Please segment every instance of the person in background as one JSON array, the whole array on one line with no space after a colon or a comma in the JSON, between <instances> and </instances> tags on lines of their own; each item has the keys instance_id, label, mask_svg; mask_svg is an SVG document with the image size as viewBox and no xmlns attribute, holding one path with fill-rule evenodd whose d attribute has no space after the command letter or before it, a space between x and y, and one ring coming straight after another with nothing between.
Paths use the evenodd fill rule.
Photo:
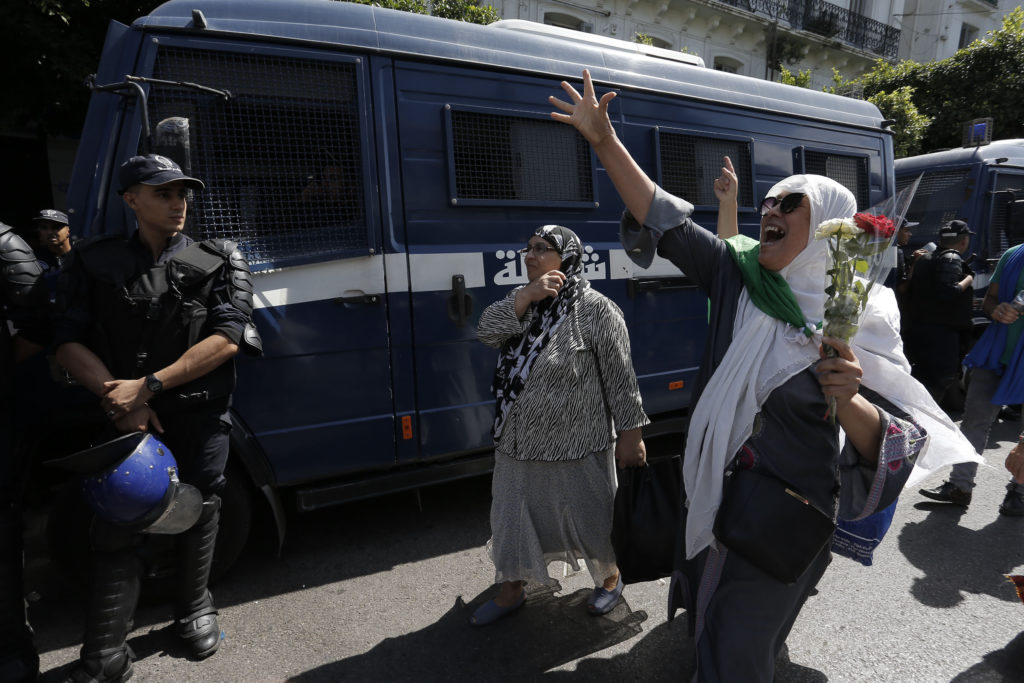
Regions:
<instances>
[{"instance_id":1,"label":"person in background","mask_svg":"<svg viewBox=\"0 0 1024 683\"><path fill-rule=\"evenodd\" d=\"M813 239L813 227L830 218L852 217L857 206L851 192L834 181L815 175L794 175L774 185L761 204L761 240L748 248L733 238L723 240L692 222L693 205L662 190L641 169L618 138L606 111L614 91L597 98L588 70L583 72L583 95L566 82L561 83L571 102L550 98L553 119L572 125L590 142L626 206L619 235L627 254L641 267L648 267L656 253L673 262L711 298L708 339L697 378L683 465L687 505L683 566L677 567L670 590L670 614L684 606L696 631L697 681L772 681L777 657L803 605L832 559L827 542L794 584L784 583L715 540L713 527L727 469L737 467L787 482L828 516L854 520L884 509L896 499L925 444L926 429L937 440L936 459L955 458L956 428L914 380L900 351L895 300L890 290L876 287L852 347L834 338L814 339L813 329L823 319L828 252L827 241ZM838 425L846 433L845 446L840 447L839 428L823 416L834 397ZM838 350L838 357L822 358L821 341ZM750 511L757 516L771 516L773 509Z\"/></svg>"},{"instance_id":2,"label":"person in background","mask_svg":"<svg viewBox=\"0 0 1024 683\"><path fill-rule=\"evenodd\" d=\"M0 222L0 681L15 683L35 681L38 675L39 662L27 616L23 590L23 523L22 504L29 454L21 442L21 423L15 416L16 395L13 380L15 365L40 351L47 342L44 321L46 304L41 269L35 259L31 247L10 227Z\"/></svg>"},{"instance_id":3,"label":"person in background","mask_svg":"<svg viewBox=\"0 0 1024 683\"><path fill-rule=\"evenodd\" d=\"M564 561L579 570L578 560L585 560L596 586L588 603L588 612L596 617L613 610L624 588L610 539L616 482L615 467L643 466L646 459L641 427L648 424L632 364L629 339L621 310L582 278L582 244L573 230L548 224L536 230L523 250L529 282L483 310L476 333L482 342L500 350L493 386L497 401L494 424L495 460L492 483L491 538L488 545L500 587L498 595L476 610L469 621L478 627L488 624L524 605L526 582L557 585L546 569L549 562Z\"/></svg>"},{"instance_id":4,"label":"person in background","mask_svg":"<svg viewBox=\"0 0 1024 683\"><path fill-rule=\"evenodd\" d=\"M971 326L974 300L973 273L962 257L968 251L973 233L964 221L954 219L940 229L940 244L935 253L925 253L916 260L906 292L902 316L902 331L907 357L911 363L913 375L923 383L937 402L941 403L949 387L958 377L961 359L961 336Z\"/></svg>"},{"instance_id":5,"label":"person in background","mask_svg":"<svg viewBox=\"0 0 1024 683\"><path fill-rule=\"evenodd\" d=\"M913 228L919 225L919 222L909 221L904 217L901 221L897 234L895 249L896 263L885 280L884 284L894 290L899 304L902 310L902 299L908 285L916 259L927 252L922 249L915 250L909 257L907 252L910 238L913 233Z\"/></svg>"},{"instance_id":6,"label":"person in background","mask_svg":"<svg viewBox=\"0 0 1024 683\"><path fill-rule=\"evenodd\" d=\"M247 262L234 243L219 239L194 243L184 232L189 191L204 189L202 181L184 175L178 165L166 157L151 154L129 158L119 169L119 192L136 217L138 229L128 237L109 233L80 244L61 280L54 329L57 362L98 399L107 420L106 436L155 429L175 456L181 481L196 487L202 493L201 511L193 527L175 536L176 583L174 597L175 631L195 659L213 655L221 644L216 610L207 586L215 547L231 425L229 408L235 381L234 357L240 348L258 355L262 346L252 321L252 284ZM80 657L70 676L75 683L120 682L132 677L134 656L126 642L138 598L142 566L134 548L140 542L133 530L94 518L90 534L93 549L92 584Z\"/></svg>"},{"instance_id":7,"label":"person in background","mask_svg":"<svg viewBox=\"0 0 1024 683\"><path fill-rule=\"evenodd\" d=\"M45 209L32 219L37 232L37 243L36 254L51 270L61 270L73 247L67 215L63 212L52 209Z\"/></svg>"},{"instance_id":8,"label":"person in background","mask_svg":"<svg viewBox=\"0 0 1024 683\"><path fill-rule=\"evenodd\" d=\"M962 431L979 455L983 454L992 425L1004 405L1016 405L1024 402L1024 320L1013 299L1024 289L1024 250L1019 244L1006 250L998 261L982 304L982 309L993 321L965 357L964 364L970 372L961 425ZM978 463L969 462L954 465L947 480L936 488L920 490L921 495L932 500L967 508L971 503ZM1016 478L1011 478L998 512L1010 516L1024 516L1024 485Z\"/></svg>"}]
</instances>

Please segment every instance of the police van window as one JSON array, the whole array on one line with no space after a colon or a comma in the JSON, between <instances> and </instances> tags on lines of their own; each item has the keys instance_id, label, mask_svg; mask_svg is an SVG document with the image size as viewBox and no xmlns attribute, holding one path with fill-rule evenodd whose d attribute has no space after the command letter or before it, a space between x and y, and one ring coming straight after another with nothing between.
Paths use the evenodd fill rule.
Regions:
<instances>
[{"instance_id":1,"label":"police van window","mask_svg":"<svg viewBox=\"0 0 1024 683\"><path fill-rule=\"evenodd\" d=\"M919 222L921 227L914 231L911 244L922 244L936 239L939 227L952 219L961 218L962 205L969 194L968 184L970 169L966 168L955 169L925 173L922 178L909 207L907 214L910 219ZM915 179L914 174L896 178L896 190L900 191Z\"/></svg>"},{"instance_id":2,"label":"police van window","mask_svg":"<svg viewBox=\"0 0 1024 683\"><path fill-rule=\"evenodd\" d=\"M208 190L196 194L190 213L193 219L187 229L195 239L226 238L237 241L254 269L367 253L369 243L364 195L357 76L355 62L304 59L262 54L243 54L161 46L154 65L154 78L176 81L190 81L232 92L229 102L194 90L154 86L150 98L150 119L156 121L173 116L188 118L191 173L204 180Z\"/></svg>"},{"instance_id":3,"label":"police van window","mask_svg":"<svg viewBox=\"0 0 1024 683\"><path fill-rule=\"evenodd\" d=\"M585 139L572 128L546 118L530 118L448 108L450 156L454 162L452 203L481 205L512 202L545 205L568 202L594 202L592 155Z\"/></svg>"},{"instance_id":4,"label":"police van window","mask_svg":"<svg viewBox=\"0 0 1024 683\"><path fill-rule=\"evenodd\" d=\"M1024 176L1010 173L1000 173L996 175L992 197L991 214L988 227L990 231L990 258L995 258L1008 248L1024 242L1024 225L1021 225L1021 206L1016 200L1024 199ZM983 229L986 226L977 226Z\"/></svg>"},{"instance_id":5,"label":"police van window","mask_svg":"<svg viewBox=\"0 0 1024 683\"><path fill-rule=\"evenodd\" d=\"M750 142L745 140L731 140L671 132L660 128L657 133L659 148L659 183L668 192L687 199L696 205L717 205L713 189L714 180L719 176L724 156L730 157L738 177L740 195L738 199L739 206L754 206Z\"/></svg>"},{"instance_id":6,"label":"police van window","mask_svg":"<svg viewBox=\"0 0 1024 683\"><path fill-rule=\"evenodd\" d=\"M858 207L863 208L868 206L870 196L868 184L868 161L866 157L855 157L805 149L804 156L805 173L821 175L828 177L838 182L851 191L856 199Z\"/></svg>"}]
</instances>

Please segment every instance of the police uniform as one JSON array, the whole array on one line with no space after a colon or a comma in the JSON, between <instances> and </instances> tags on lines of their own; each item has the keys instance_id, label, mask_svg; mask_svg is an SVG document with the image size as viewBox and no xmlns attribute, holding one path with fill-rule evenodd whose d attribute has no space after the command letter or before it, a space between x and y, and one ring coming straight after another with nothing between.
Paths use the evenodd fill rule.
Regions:
<instances>
[{"instance_id":1,"label":"police uniform","mask_svg":"<svg viewBox=\"0 0 1024 683\"><path fill-rule=\"evenodd\" d=\"M251 319L253 289L248 264L234 242L213 239L197 243L179 232L170 237L156 260L137 230L130 238L103 236L78 243L75 258L61 277L54 333L56 346L76 341L93 351L116 379L147 378L147 388L158 391L148 402L165 429L160 436L174 454L181 480L200 490L204 505L196 525L176 537L177 585L174 596L177 630L197 659L213 653L219 644L216 610L206 587L213 557L229 443L231 394L235 384L234 359L228 360L205 375L163 392L153 373L172 364L191 347L217 332L251 354L261 352L260 340ZM96 561L95 582L88 611L79 680L123 680L131 673L131 655L125 644L139 590L140 565L132 546L138 542L137 529L94 519L91 536ZM133 158L122 167L122 187L127 187L124 168L135 162L135 172L147 172L155 159L158 167L149 185L158 185L182 178L202 184L186 176L170 160L154 155Z\"/></svg>"},{"instance_id":2,"label":"police uniform","mask_svg":"<svg viewBox=\"0 0 1024 683\"><path fill-rule=\"evenodd\" d=\"M940 401L951 383L956 379L961 361L961 335L971 327L974 293L972 286L961 291L959 284L971 271L958 250L947 248L922 256L916 261L907 292L902 313L904 338L906 354L913 367L913 375L925 385L936 401ZM964 235L971 234L964 223Z\"/></svg>"},{"instance_id":3,"label":"police uniform","mask_svg":"<svg viewBox=\"0 0 1024 683\"><path fill-rule=\"evenodd\" d=\"M28 244L8 226L0 223L0 681L34 681L38 671L38 660L27 621L23 593L23 537L21 503L24 480L26 474L25 449L18 448L15 432L13 386L10 382L14 364L14 345L8 326L14 326L19 335L38 345L44 345L46 341L41 323L44 317L45 303L41 281L42 273Z\"/></svg>"}]
</instances>

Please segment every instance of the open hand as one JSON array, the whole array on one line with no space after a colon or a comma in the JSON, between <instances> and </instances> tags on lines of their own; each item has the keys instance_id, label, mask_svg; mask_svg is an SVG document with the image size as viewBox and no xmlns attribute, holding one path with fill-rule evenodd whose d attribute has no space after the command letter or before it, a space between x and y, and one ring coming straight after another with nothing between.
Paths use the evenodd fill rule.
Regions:
<instances>
[{"instance_id":1,"label":"open hand","mask_svg":"<svg viewBox=\"0 0 1024 683\"><path fill-rule=\"evenodd\" d=\"M551 112L551 119L572 125L582 134L587 141L596 146L606 139L614 138L615 134L607 112L608 104L617 94L610 90L597 100L589 70L583 70L584 91L582 97L575 88L566 81L561 81L561 86L571 100L571 104L552 96L549 97L549 103L565 113Z\"/></svg>"}]
</instances>

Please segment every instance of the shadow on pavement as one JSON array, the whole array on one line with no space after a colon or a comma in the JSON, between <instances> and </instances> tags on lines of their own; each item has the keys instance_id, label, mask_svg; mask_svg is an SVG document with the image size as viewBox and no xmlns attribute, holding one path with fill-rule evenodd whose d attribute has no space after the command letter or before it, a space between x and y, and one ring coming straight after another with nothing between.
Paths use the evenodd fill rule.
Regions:
<instances>
[{"instance_id":1,"label":"shadow on pavement","mask_svg":"<svg viewBox=\"0 0 1024 683\"><path fill-rule=\"evenodd\" d=\"M951 683L973 683L982 681L989 683L1018 682L1024 680L1024 631L1012 640L1002 649L986 654L981 662L953 678Z\"/></svg>"},{"instance_id":2,"label":"shadow on pavement","mask_svg":"<svg viewBox=\"0 0 1024 683\"><path fill-rule=\"evenodd\" d=\"M586 611L585 603L591 592L585 588L563 596L554 596L555 589L539 587L527 591L527 603L522 609L486 627L475 628L468 623L469 615L495 593L493 586L467 604L459 597L451 609L437 622L419 631L384 640L368 652L316 668L289 679L296 683L381 680L394 681L453 681L462 680L517 681L535 679L548 670L623 642L641 633L641 624L649 618L644 611L633 612L624 599L605 617L593 618ZM643 669L630 671L627 680L655 680L660 678L657 667L651 676ZM662 659L680 661L671 652L680 648L666 646ZM587 680L603 680L607 663L601 660L598 678L591 676ZM648 665L660 666L656 658L652 657ZM678 631L680 640L684 635L682 627ZM679 667L671 669L678 676Z\"/></svg>"},{"instance_id":3,"label":"shadow on pavement","mask_svg":"<svg viewBox=\"0 0 1024 683\"><path fill-rule=\"evenodd\" d=\"M938 608L949 608L961 603L964 593L983 594L1009 601L1018 601L1014 586L1003 576L1024 562L1024 545L1020 540L1024 532L1024 518L1013 518L1000 515L990 524L977 530L961 526L959 522L964 510L951 505L939 503L919 503L914 507L931 512L923 521L906 523L899 534L899 549L906 559L926 575L915 580L910 592L921 604Z\"/></svg>"},{"instance_id":4,"label":"shadow on pavement","mask_svg":"<svg viewBox=\"0 0 1024 683\"><path fill-rule=\"evenodd\" d=\"M390 571L397 566L484 545L489 536L490 477L477 477L413 491L398 493L292 516L282 554L276 558L258 543L250 544L230 573L211 587L216 603L223 608L355 577ZM81 643L85 593L70 583L49 563L35 557L27 576L30 594L30 620L37 633L36 646L41 653ZM137 628L158 624L171 618L171 607L167 600L156 600L144 593L135 621ZM253 537L259 541L259 530L254 528Z\"/></svg>"}]
</instances>

